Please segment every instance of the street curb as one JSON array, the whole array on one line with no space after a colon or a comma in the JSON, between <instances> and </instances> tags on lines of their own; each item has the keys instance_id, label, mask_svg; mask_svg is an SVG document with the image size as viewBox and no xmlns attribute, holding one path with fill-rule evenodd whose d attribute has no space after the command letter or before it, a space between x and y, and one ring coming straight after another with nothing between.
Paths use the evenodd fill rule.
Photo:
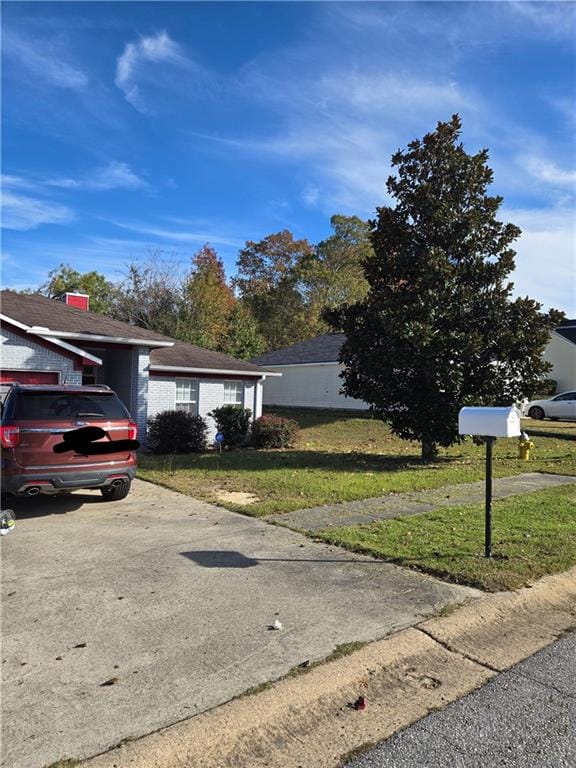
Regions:
<instances>
[{"instance_id":1,"label":"street curb","mask_svg":"<svg viewBox=\"0 0 576 768\"><path fill-rule=\"evenodd\" d=\"M83 768L323 768L337 768L345 757L383 739L484 684L498 673L518 663L576 627L576 567L562 574L547 577L529 587L513 592L492 594L472 599L448 615L428 619L415 626L368 645L346 657L315 667L308 673L276 682L264 691L233 700L217 708L124 745L82 763ZM366 697L367 709L358 712L353 705L360 695Z\"/></svg>"}]
</instances>

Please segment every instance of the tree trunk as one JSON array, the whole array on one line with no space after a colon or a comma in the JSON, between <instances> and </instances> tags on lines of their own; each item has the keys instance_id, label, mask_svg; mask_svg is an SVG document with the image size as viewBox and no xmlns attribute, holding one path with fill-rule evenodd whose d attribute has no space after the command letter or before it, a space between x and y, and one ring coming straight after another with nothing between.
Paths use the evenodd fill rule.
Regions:
<instances>
[{"instance_id":1,"label":"tree trunk","mask_svg":"<svg viewBox=\"0 0 576 768\"><path fill-rule=\"evenodd\" d=\"M422 445L421 458L423 462L427 462L432 461L437 457L437 447L435 443L426 441L422 441Z\"/></svg>"}]
</instances>

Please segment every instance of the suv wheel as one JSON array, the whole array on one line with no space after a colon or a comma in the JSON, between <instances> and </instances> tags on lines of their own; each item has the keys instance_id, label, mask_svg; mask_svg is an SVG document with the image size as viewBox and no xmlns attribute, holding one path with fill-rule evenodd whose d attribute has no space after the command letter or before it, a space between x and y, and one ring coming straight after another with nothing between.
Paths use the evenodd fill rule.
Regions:
<instances>
[{"instance_id":1,"label":"suv wheel","mask_svg":"<svg viewBox=\"0 0 576 768\"><path fill-rule=\"evenodd\" d=\"M131 485L131 481L128 479L124 479L115 485L110 485L100 488L101 493L105 501L117 501L125 498L129 493Z\"/></svg>"}]
</instances>

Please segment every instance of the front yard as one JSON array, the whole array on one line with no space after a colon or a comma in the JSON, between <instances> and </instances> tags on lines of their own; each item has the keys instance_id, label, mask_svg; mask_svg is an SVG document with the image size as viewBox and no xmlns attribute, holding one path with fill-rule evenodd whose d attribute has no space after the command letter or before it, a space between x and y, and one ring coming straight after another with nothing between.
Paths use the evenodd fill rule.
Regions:
<instances>
[{"instance_id":1,"label":"front yard","mask_svg":"<svg viewBox=\"0 0 576 768\"><path fill-rule=\"evenodd\" d=\"M266 451L249 449L229 452L172 456L143 456L140 461L139 477L255 517L291 511L301 508L341 502L480 480L484 477L484 448L476 446L469 440L449 449L440 449L440 456L434 464L422 465L419 460L420 445L394 437L386 425L362 415L343 412L317 411L284 412L274 408L275 412L295 418L301 425L300 439L294 449ZM517 440L497 440L494 453L494 475L500 477L531 471L540 471L576 475L576 445L572 442L534 436L535 448L532 461L524 462L517 459ZM526 418L522 426L529 434L534 429L576 434L576 424L564 422L536 422Z\"/></svg>"},{"instance_id":2,"label":"front yard","mask_svg":"<svg viewBox=\"0 0 576 768\"><path fill-rule=\"evenodd\" d=\"M460 583L492 591L519 588L540 577L565 570L576 564L576 484L494 501L493 507L492 560L487 560L483 555L484 531L484 505L476 504L441 509L421 515L362 525L334 528L315 533L315 537L351 550L368 554Z\"/></svg>"}]
</instances>

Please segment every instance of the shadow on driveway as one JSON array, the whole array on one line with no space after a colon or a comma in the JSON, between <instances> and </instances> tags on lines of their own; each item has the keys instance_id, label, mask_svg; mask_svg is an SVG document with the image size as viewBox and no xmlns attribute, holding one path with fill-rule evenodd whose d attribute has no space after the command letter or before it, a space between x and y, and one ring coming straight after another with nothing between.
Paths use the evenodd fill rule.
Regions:
<instances>
[{"instance_id":1,"label":"shadow on driveway","mask_svg":"<svg viewBox=\"0 0 576 768\"><path fill-rule=\"evenodd\" d=\"M206 568L247 568L266 563L320 563L345 565L351 563L372 564L381 566L385 564L385 560L369 559L352 559L345 557L339 559L317 558L250 558L237 551L205 550L180 552L181 555Z\"/></svg>"},{"instance_id":2,"label":"shadow on driveway","mask_svg":"<svg viewBox=\"0 0 576 768\"><path fill-rule=\"evenodd\" d=\"M52 495L39 495L35 497L15 496L7 497L2 504L2 509L12 509L17 519L27 519L52 515L65 514L79 509L85 504L106 503L99 493L98 496L76 492L72 494Z\"/></svg>"}]
</instances>

